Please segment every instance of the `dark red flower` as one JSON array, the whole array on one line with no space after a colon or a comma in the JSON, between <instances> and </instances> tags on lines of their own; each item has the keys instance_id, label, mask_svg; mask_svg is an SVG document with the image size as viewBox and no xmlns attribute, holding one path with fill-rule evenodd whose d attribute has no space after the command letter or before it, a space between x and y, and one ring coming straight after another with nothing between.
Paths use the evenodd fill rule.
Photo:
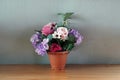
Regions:
<instances>
[{"instance_id":1,"label":"dark red flower","mask_svg":"<svg viewBox=\"0 0 120 80\"><path fill-rule=\"evenodd\" d=\"M50 46L50 52L56 52L62 50L61 46L55 43L51 43L53 44Z\"/></svg>"}]
</instances>

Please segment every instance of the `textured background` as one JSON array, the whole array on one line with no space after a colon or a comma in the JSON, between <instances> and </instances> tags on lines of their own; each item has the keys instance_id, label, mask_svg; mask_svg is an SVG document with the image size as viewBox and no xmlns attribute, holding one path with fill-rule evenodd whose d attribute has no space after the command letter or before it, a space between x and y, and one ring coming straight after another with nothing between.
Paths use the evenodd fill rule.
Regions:
<instances>
[{"instance_id":1,"label":"textured background","mask_svg":"<svg viewBox=\"0 0 120 80\"><path fill-rule=\"evenodd\" d=\"M72 18L74 18L69 22L71 22L71 26L79 30L84 37L84 39L83 43L72 50L68 57L68 59L67 63L70 64L119 64L120 62L120 12L119 7L120 9L120 0L0 0L0 64L47 64L49 63L48 56L37 56L34 52L34 50L29 41L29 39L34 32L34 29L41 29L41 27L49 22L54 21L58 21L59 18L56 14L59 12L75 12L75 13Z\"/></svg>"}]
</instances>

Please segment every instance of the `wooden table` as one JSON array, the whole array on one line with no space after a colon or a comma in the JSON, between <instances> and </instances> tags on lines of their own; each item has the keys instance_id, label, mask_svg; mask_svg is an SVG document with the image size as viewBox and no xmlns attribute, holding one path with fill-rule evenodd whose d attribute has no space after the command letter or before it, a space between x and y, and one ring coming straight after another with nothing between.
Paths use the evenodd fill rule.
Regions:
<instances>
[{"instance_id":1,"label":"wooden table","mask_svg":"<svg viewBox=\"0 0 120 80\"><path fill-rule=\"evenodd\" d=\"M56 70L52 70L50 69L50 65L0 65L0 80L120 80L120 65L67 65L65 70L58 71Z\"/></svg>"}]
</instances>

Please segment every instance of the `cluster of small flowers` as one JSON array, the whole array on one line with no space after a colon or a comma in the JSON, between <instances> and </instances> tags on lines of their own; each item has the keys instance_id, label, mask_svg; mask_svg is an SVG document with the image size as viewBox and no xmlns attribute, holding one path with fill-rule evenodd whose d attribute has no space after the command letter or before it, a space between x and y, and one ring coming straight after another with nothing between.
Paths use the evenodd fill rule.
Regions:
<instances>
[{"instance_id":1,"label":"cluster of small flowers","mask_svg":"<svg viewBox=\"0 0 120 80\"><path fill-rule=\"evenodd\" d=\"M30 40L32 44L35 49L35 52L39 54L37 55L42 55L42 56L47 53L47 51L53 52L62 51L62 46L61 48L60 44L53 42L50 41L53 41L50 39L58 39L64 41L66 41L68 39L68 35L71 35L69 34L73 35L76 40L74 44L75 45L77 45L81 43L83 38L79 32L77 30L73 29L69 29L65 27L58 27L56 23L52 22L53 23L50 23L44 26L43 27L40 31L38 31L34 34L33 35ZM50 45L49 42L50 42L52 43ZM44 38L41 36L45 36Z\"/></svg>"}]
</instances>

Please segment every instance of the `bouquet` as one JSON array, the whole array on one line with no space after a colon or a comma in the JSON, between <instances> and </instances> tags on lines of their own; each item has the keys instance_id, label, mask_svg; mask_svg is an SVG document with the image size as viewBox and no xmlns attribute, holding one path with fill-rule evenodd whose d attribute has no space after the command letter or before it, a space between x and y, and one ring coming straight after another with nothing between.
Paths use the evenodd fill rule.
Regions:
<instances>
[{"instance_id":1,"label":"bouquet","mask_svg":"<svg viewBox=\"0 0 120 80\"><path fill-rule=\"evenodd\" d=\"M62 18L62 21L60 23L52 22L49 23L43 26L41 30L34 30L36 31L35 34L34 33L30 39L30 43L31 42L34 48L36 53L39 55L43 56L44 55L48 52L55 52L68 51L70 52L73 48L74 47L77 45L78 45L82 42L83 38L83 37L77 30L73 29L68 26L68 19L70 19L72 14L74 13L71 12L67 12L69 13L58 13L58 16L59 14Z\"/></svg>"}]
</instances>

